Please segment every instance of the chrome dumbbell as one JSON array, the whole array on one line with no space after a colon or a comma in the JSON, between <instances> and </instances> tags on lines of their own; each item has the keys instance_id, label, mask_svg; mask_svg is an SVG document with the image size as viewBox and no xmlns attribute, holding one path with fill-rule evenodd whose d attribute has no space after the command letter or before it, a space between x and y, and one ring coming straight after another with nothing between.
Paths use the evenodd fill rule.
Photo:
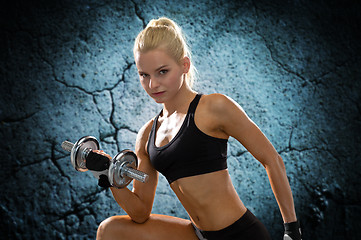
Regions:
<instances>
[{"instance_id":1,"label":"chrome dumbbell","mask_svg":"<svg viewBox=\"0 0 361 240\"><path fill-rule=\"evenodd\" d=\"M100 162L102 171L96 171L90 170L97 179L101 175L106 175L110 183L113 187L119 188L123 188L127 186L133 179L140 181L144 183L149 179L147 174L136 169L138 164L137 157L134 152L128 150L124 150L119 153L111 160L109 165L106 165L107 161ZM64 141L61 146L65 150L71 153L71 163L75 170L82 172L88 171L87 164L87 157L89 161L89 156L92 155L92 159L94 159L94 154L93 150L99 150L99 143L95 137L90 136L86 136L81 138L74 144L68 141ZM99 154L95 154L100 158L104 158L104 156ZM101 163L105 162L105 164Z\"/></svg>"}]
</instances>

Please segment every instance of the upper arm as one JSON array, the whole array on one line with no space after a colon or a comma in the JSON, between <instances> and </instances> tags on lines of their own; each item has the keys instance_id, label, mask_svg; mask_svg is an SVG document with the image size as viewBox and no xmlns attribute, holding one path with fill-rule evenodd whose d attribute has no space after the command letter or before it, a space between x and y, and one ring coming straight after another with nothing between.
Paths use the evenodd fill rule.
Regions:
<instances>
[{"instance_id":1,"label":"upper arm","mask_svg":"<svg viewBox=\"0 0 361 240\"><path fill-rule=\"evenodd\" d=\"M217 94L214 99L213 109L217 114L218 118L218 122L220 129L228 135L233 137L239 141L253 156L265 166L273 162L274 157L278 157L279 156L277 152L271 143L258 127L247 115L240 105L233 100L221 94Z\"/></svg>"},{"instance_id":2,"label":"upper arm","mask_svg":"<svg viewBox=\"0 0 361 240\"><path fill-rule=\"evenodd\" d=\"M148 153L146 148L151 127L153 121L150 121L142 127L138 133L136 141L135 150L138 160L138 170L139 170L149 175L148 182L144 183L137 181L133 181L133 192L140 198L147 208L150 214L153 204L155 193L158 180L158 173L153 167L150 162Z\"/></svg>"}]
</instances>

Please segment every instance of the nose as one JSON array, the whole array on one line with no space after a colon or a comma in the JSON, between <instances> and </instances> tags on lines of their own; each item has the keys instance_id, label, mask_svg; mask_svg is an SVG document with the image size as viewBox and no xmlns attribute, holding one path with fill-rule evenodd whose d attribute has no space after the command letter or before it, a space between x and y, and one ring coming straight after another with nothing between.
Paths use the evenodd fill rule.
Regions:
<instances>
[{"instance_id":1,"label":"nose","mask_svg":"<svg viewBox=\"0 0 361 240\"><path fill-rule=\"evenodd\" d=\"M149 88L151 89L159 87L160 83L159 83L158 79L154 78L156 77L151 77L153 78L150 78L149 83Z\"/></svg>"}]
</instances>

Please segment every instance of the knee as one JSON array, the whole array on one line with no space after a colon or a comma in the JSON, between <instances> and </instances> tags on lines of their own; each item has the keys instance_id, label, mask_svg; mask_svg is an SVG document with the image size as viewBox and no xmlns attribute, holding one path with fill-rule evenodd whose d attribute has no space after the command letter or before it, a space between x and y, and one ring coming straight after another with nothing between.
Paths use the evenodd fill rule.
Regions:
<instances>
[{"instance_id":1,"label":"knee","mask_svg":"<svg viewBox=\"0 0 361 240\"><path fill-rule=\"evenodd\" d=\"M126 222L130 220L128 220L124 217L126 216L114 216L108 218L101 222L98 228L97 233L97 240L119 239L123 239L124 234L121 233L125 233L126 229Z\"/></svg>"},{"instance_id":2,"label":"knee","mask_svg":"<svg viewBox=\"0 0 361 240\"><path fill-rule=\"evenodd\" d=\"M98 225L97 235L96 239L99 240L106 240L108 238L107 235L107 229L109 228L111 220L109 218L101 222L99 226Z\"/></svg>"}]
</instances>

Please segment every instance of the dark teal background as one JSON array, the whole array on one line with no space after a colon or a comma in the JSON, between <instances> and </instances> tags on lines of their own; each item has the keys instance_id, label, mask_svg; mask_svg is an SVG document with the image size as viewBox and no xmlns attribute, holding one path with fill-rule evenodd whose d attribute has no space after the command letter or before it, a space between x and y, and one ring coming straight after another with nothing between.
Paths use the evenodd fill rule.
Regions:
<instances>
[{"instance_id":1,"label":"dark teal background","mask_svg":"<svg viewBox=\"0 0 361 240\"><path fill-rule=\"evenodd\" d=\"M361 99L360 95L361 61L360 53L361 9L359 1L169 1L36 1L16 1L0 4L1 27L0 38L0 120L1 158L0 187L1 239L95 239L97 225L107 217L124 213L111 196L110 192L99 188L92 174L76 172L71 166L68 154L59 146L63 140L75 141L86 134L98 138L102 149L112 155L126 148L133 149L137 131L145 123L162 109L149 98L139 84L132 53L133 39L150 19L162 16L170 17L180 24L188 37L199 73L195 89L206 94L216 92L228 95L240 104L271 141L284 159L295 200L296 211L303 227L304 239L361 239L360 149ZM282 239L282 219L263 167L234 139L229 140L228 164L233 183L244 204L266 225L274 239ZM161 176L152 213L166 214L186 218L187 214L172 192L163 176Z\"/></svg>"}]
</instances>

